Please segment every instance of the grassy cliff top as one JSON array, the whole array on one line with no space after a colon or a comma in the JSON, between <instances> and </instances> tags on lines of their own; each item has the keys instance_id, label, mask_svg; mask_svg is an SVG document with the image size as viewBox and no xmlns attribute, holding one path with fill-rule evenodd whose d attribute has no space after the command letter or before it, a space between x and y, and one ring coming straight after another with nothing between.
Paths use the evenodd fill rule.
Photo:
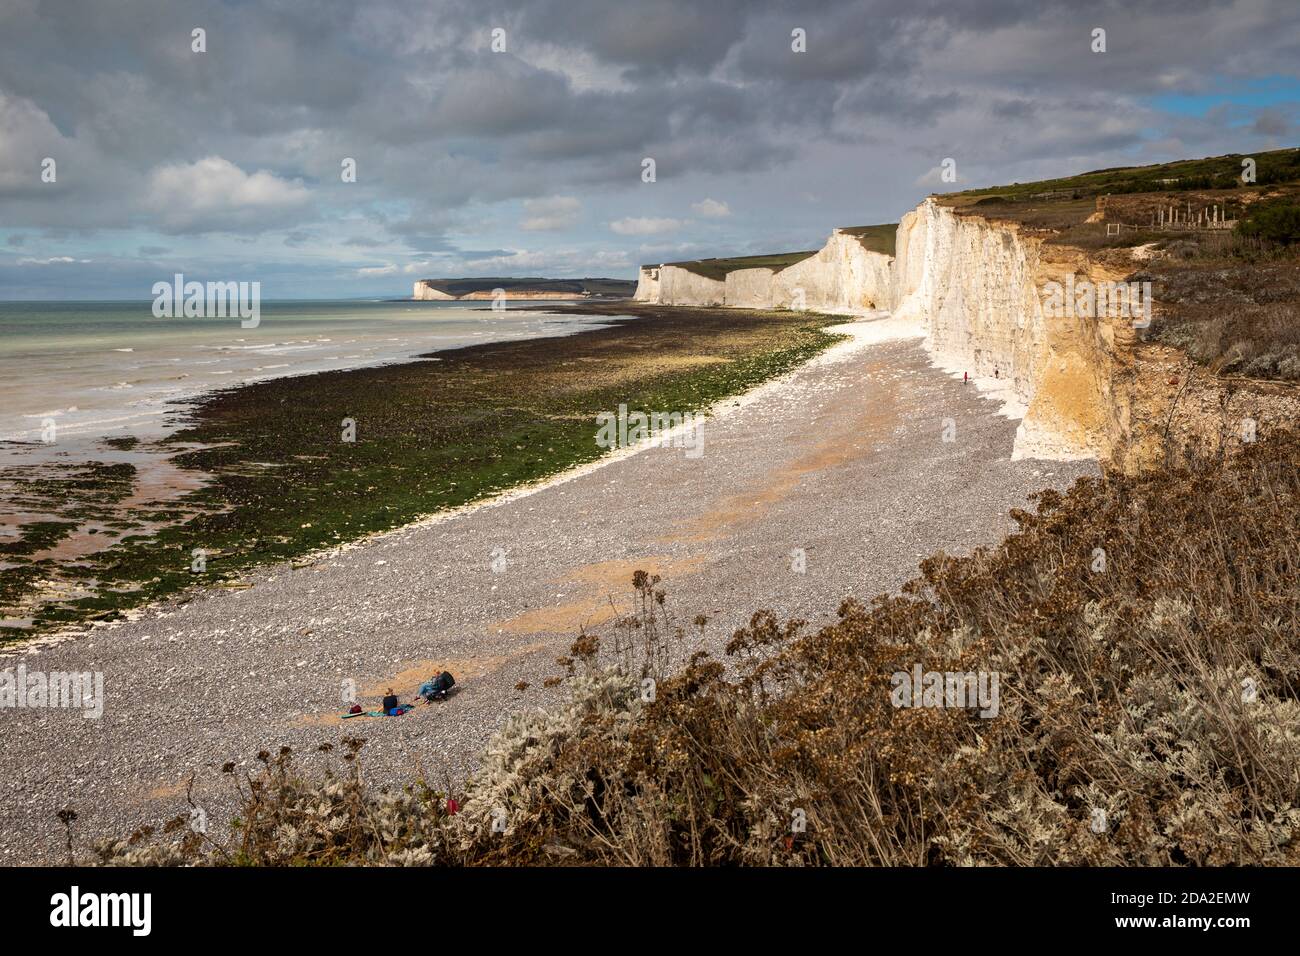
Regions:
<instances>
[{"instance_id":1,"label":"grassy cliff top","mask_svg":"<svg viewBox=\"0 0 1300 956\"><path fill-rule=\"evenodd\" d=\"M1177 161L1149 166L1109 168L1056 179L983 188L936 195L936 200L961 214L1012 222L1045 235L1046 241L1091 250L1129 248L1178 238L1197 243L1206 237L1193 230L1157 229L1162 214L1175 207L1181 219L1217 214L1231 223L1249 221L1270 205L1295 205L1300 199L1300 149L1289 149ZM1254 160L1254 181L1242 182L1244 159ZM1234 234L1223 230L1220 239Z\"/></svg>"},{"instance_id":2,"label":"grassy cliff top","mask_svg":"<svg viewBox=\"0 0 1300 956\"><path fill-rule=\"evenodd\" d=\"M806 251L724 258L713 258L665 263L663 265L673 265L707 278L719 281L725 280L727 274L741 269L764 268L780 271L816 254L816 250Z\"/></svg>"},{"instance_id":3,"label":"grassy cliff top","mask_svg":"<svg viewBox=\"0 0 1300 956\"><path fill-rule=\"evenodd\" d=\"M961 214L1014 223L1048 243L1085 250L1091 256L1151 281L1157 305L1153 335L1158 342L1179 348L1213 372L1255 378L1300 381L1300 333L1293 318L1300 307L1300 149L1288 149L1185 160L1149 166L1104 169L1056 179L937 195L936 200ZM1243 159L1255 160L1254 182L1242 182ZM1204 228L1206 214L1226 220L1221 228ZM1176 209L1180 222L1171 229L1160 222Z\"/></svg>"},{"instance_id":4,"label":"grassy cliff top","mask_svg":"<svg viewBox=\"0 0 1300 956\"><path fill-rule=\"evenodd\" d=\"M1176 161L1148 166L1113 167L1056 179L973 189L939 195L938 199L948 205L959 206L996 202L1005 203L1040 201L1070 201L1110 194L1236 189L1242 186L1242 160L1249 158L1256 162L1255 187L1300 180L1300 149L1288 148L1249 154L1234 153L1221 156Z\"/></svg>"},{"instance_id":5,"label":"grassy cliff top","mask_svg":"<svg viewBox=\"0 0 1300 956\"><path fill-rule=\"evenodd\" d=\"M765 268L778 272L815 255L818 250L803 251L722 258L711 258L662 263L685 269L698 275L717 281L723 281L728 273L742 269ZM869 251L893 256L897 223L843 227L838 231L854 236ZM646 267L654 268L654 263Z\"/></svg>"},{"instance_id":6,"label":"grassy cliff top","mask_svg":"<svg viewBox=\"0 0 1300 956\"><path fill-rule=\"evenodd\" d=\"M843 227L839 231L856 237L863 246L869 251L891 256L895 255L895 242L898 223L886 223L882 224L853 227Z\"/></svg>"}]
</instances>

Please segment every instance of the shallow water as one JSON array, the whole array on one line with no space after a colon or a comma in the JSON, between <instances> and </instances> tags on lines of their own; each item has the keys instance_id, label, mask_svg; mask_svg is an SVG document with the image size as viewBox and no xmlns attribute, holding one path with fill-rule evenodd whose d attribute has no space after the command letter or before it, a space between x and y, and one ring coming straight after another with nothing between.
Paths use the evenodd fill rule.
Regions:
<instances>
[{"instance_id":1,"label":"shallow water","mask_svg":"<svg viewBox=\"0 0 1300 956\"><path fill-rule=\"evenodd\" d=\"M150 302L0 302L0 441L42 443L52 433L55 445L121 435L155 438L165 434L176 407L168 404L214 389L286 375L379 364L437 350L486 342L563 334L597 324L589 317L464 305L460 303L345 300L263 302L259 327L245 330L237 318L154 318ZM23 457L29 460L36 448L26 446Z\"/></svg>"},{"instance_id":2,"label":"shallow water","mask_svg":"<svg viewBox=\"0 0 1300 956\"><path fill-rule=\"evenodd\" d=\"M154 318L150 302L0 302L0 546L9 547L24 537L24 527L53 520L74 521L77 526L50 546L27 555L22 562L54 561L61 569L111 547L125 535L154 534L164 525L140 516L161 508L185 510L184 496L206 484L208 475L176 466L171 457L193 446L178 444L168 436L188 419L189 400L209 391L282 376L377 365L436 351L487 342L565 335L604 324L602 318L453 303L349 300L262 303L260 325L244 330L237 319ZM135 467L130 493L111 504L95 504L93 487L83 497L63 496L56 481L78 476L89 462ZM0 627L25 628L30 622L23 613L5 613ZM135 446L105 441L128 436L142 440ZM52 578L46 584L57 591L67 584Z\"/></svg>"}]
</instances>

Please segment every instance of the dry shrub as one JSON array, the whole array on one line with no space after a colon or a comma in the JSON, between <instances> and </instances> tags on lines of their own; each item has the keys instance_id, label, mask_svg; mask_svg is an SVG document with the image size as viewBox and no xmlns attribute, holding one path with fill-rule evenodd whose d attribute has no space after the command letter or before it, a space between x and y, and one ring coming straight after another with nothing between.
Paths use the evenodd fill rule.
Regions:
<instances>
[{"instance_id":1,"label":"dry shrub","mask_svg":"<svg viewBox=\"0 0 1300 956\"><path fill-rule=\"evenodd\" d=\"M363 865L412 866L459 862L449 837L446 797L419 780L397 792L376 791L364 782L358 758L365 739L351 737L343 739L343 767L337 769L328 758L335 746L324 743L319 749L328 759L323 777L302 775L294 763L291 749L283 746L275 757L264 751L257 755L261 768L255 775L240 771L230 762L223 769L238 792L240 815L232 822L230 837L219 840L208 835L191 813L169 820L161 832L175 839L155 841L153 828L145 828L124 839L101 841L94 847L94 864L143 866L220 865L240 866Z\"/></svg>"},{"instance_id":2,"label":"dry shrub","mask_svg":"<svg viewBox=\"0 0 1300 956\"><path fill-rule=\"evenodd\" d=\"M1232 864L1297 862L1292 837L1300 820L1300 611L1296 435L1284 435L1199 470L1080 482L1068 494L1042 493L1036 514L1017 514L1021 529L998 548L965 558L932 557L902 595L842 606L838 622L806 636L762 612L731 641L730 652L747 660L739 679L728 680L719 664L702 658L659 688L659 699L637 711L606 711L599 720L619 733L585 733L551 749L546 798L520 808L516 829L492 849L495 858L539 860L538 847L562 845L584 861L609 863L1054 864ZM992 720L958 708L895 709L890 702L891 676L920 663L926 671L998 671L1002 709ZM1098 547L1105 550L1105 571L1095 571ZM791 832L801 810L807 829Z\"/></svg>"},{"instance_id":3,"label":"dry shrub","mask_svg":"<svg viewBox=\"0 0 1300 956\"><path fill-rule=\"evenodd\" d=\"M1275 250L1271 255L1245 262L1240 252L1214 246L1214 237L1199 238L1203 258L1189 264L1159 260L1140 277L1154 279L1159 308L1157 338L1164 343L1184 350L1195 360L1218 372L1265 379L1300 380L1300 324L1295 320L1300 307L1300 252L1296 248ZM1217 237L1221 244L1248 242L1227 233Z\"/></svg>"},{"instance_id":4,"label":"dry shrub","mask_svg":"<svg viewBox=\"0 0 1300 956\"><path fill-rule=\"evenodd\" d=\"M1189 470L1079 481L1068 493L1044 492L1002 545L962 558L934 555L902 594L842 605L836 622L815 632L760 611L728 644L733 669L699 653L674 675L655 678L663 644L682 635L666 620L657 580L638 575L639 610L615 639L612 667L589 634L574 644L572 700L563 710L514 716L494 740L466 791L464 812L447 818L437 800L349 791L335 776L316 786L265 770L271 785L253 800L239 862L431 862L507 864L1156 865L1296 864L1300 809L1300 436L1285 432L1229 458L1206 458ZM926 671L997 672L1001 707L991 719L961 707L895 708L890 677L918 664ZM183 860L221 863L233 854L190 840ZM138 862L139 851L105 853L105 862ZM277 798L290 813L278 820Z\"/></svg>"}]
</instances>

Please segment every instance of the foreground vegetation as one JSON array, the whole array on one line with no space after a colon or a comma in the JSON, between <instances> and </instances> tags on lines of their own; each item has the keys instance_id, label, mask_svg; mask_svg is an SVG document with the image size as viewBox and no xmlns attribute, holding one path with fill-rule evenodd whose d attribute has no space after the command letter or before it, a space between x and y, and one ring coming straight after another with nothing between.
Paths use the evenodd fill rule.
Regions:
<instances>
[{"instance_id":1,"label":"foreground vegetation","mask_svg":"<svg viewBox=\"0 0 1300 956\"><path fill-rule=\"evenodd\" d=\"M221 838L191 832L185 819L97 847L95 859L105 864L301 864L1216 865L1295 865L1300 853L1300 435L1283 432L1225 460L1220 449L1206 450L1181 470L1080 481L1067 493L1044 492L1003 545L965 557L932 556L899 595L843 603L836 622L813 633L761 611L729 641L730 668L700 652L668 677L673 653L695 645L693 629L674 626L658 579L635 576L639 612L602 637L581 634L566 661L573 696L566 709L513 716L485 752L478 773L452 796L418 780L399 793L376 792L357 768L363 740L344 740L341 764L321 776L300 772L291 753L263 754L260 773L241 778L228 766L243 807L233 833ZM926 670L999 673L1001 705L995 718L957 707L896 708L890 701L893 673Z\"/></svg>"}]
</instances>

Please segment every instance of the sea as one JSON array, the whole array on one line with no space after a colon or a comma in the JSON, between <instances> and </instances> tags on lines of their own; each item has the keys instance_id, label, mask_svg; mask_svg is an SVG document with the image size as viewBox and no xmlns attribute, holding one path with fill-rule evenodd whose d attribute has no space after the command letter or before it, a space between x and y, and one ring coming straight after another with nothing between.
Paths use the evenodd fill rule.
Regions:
<instances>
[{"instance_id":1,"label":"sea","mask_svg":"<svg viewBox=\"0 0 1300 956\"><path fill-rule=\"evenodd\" d=\"M524 310L527 300L512 301L504 310L458 302L371 300L262 302L259 325L244 329L238 318L155 318L151 301L0 302L0 443L21 443L25 460L42 445L55 445L68 452L68 445L126 435L148 440L161 438L182 421L184 410L174 403L214 390L275 377L403 361L428 352L487 342L565 335L602 324L600 318ZM0 457L17 450L14 444L0 444Z\"/></svg>"}]
</instances>

